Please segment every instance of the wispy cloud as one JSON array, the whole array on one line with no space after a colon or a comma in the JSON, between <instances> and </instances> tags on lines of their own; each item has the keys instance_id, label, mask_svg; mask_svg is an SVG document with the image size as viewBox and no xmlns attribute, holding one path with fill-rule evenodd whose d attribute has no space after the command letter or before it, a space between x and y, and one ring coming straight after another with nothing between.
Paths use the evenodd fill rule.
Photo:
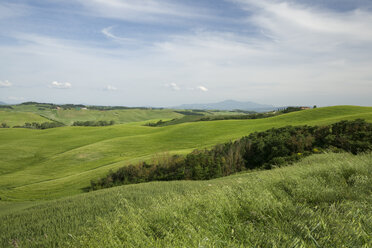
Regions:
<instances>
[{"instance_id":1,"label":"wispy cloud","mask_svg":"<svg viewBox=\"0 0 372 248\"><path fill-rule=\"evenodd\" d=\"M166 84L165 86L173 90L173 91L177 91L181 90L180 86L179 86L175 83L169 83L171 84Z\"/></svg>"},{"instance_id":2,"label":"wispy cloud","mask_svg":"<svg viewBox=\"0 0 372 248\"><path fill-rule=\"evenodd\" d=\"M104 89L107 91L115 91L118 89L116 87L111 85L107 85Z\"/></svg>"},{"instance_id":3,"label":"wispy cloud","mask_svg":"<svg viewBox=\"0 0 372 248\"><path fill-rule=\"evenodd\" d=\"M160 21L167 21L168 17L179 18L194 18L204 16L206 11L201 9L198 10L191 8L187 5L166 0L128 0L124 1L116 0L90 0L92 1L78 0L91 14L103 17L123 20L127 20L139 22Z\"/></svg>"},{"instance_id":4,"label":"wispy cloud","mask_svg":"<svg viewBox=\"0 0 372 248\"><path fill-rule=\"evenodd\" d=\"M52 88L59 89L68 89L72 88L72 84L68 82L61 83L56 81L52 82L49 86Z\"/></svg>"},{"instance_id":5,"label":"wispy cloud","mask_svg":"<svg viewBox=\"0 0 372 248\"><path fill-rule=\"evenodd\" d=\"M3 81L0 81L0 88L5 88L13 86L12 85L12 83L7 80Z\"/></svg>"},{"instance_id":6,"label":"wispy cloud","mask_svg":"<svg viewBox=\"0 0 372 248\"><path fill-rule=\"evenodd\" d=\"M285 23L286 26L298 29L297 31L310 32L315 32L323 34L338 35L344 36L344 38L360 40L372 40L372 17L370 12L364 11L359 9L347 12L332 12L315 8L286 2L256 1L248 0L249 4L254 4L259 7L265 12L263 17L261 19L257 19L258 23L263 25L278 33L277 26ZM275 26L273 25L275 21L280 21Z\"/></svg>"},{"instance_id":7,"label":"wispy cloud","mask_svg":"<svg viewBox=\"0 0 372 248\"><path fill-rule=\"evenodd\" d=\"M204 92L207 92L208 90L206 87L202 86L198 86L197 89Z\"/></svg>"},{"instance_id":8,"label":"wispy cloud","mask_svg":"<svg viewBox=\"0 0 372 248\"><path fill-rule=\"evenodd\" d=\"M105 36L116 41L128 43L132 43L136 41L136 40L131 38L119 37L113 34L112 32L113 26L108 27L104 28L101 31Z\"/></svg>"}]
</instances>

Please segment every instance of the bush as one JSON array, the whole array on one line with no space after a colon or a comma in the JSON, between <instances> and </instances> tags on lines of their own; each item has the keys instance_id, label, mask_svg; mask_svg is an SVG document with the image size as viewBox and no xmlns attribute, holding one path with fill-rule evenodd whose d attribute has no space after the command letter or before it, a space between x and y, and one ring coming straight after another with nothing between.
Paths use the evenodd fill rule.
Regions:
<instances>
[{"instance_id":1,"label":"bush","mask_svg":"<svg viewBox=\"0 0 372 248\"><path fill-rule=\"evenodd\" d=\"M0 128L9 128L10 126L5 123L1 123Z\"/></svg>"}]
</instances>

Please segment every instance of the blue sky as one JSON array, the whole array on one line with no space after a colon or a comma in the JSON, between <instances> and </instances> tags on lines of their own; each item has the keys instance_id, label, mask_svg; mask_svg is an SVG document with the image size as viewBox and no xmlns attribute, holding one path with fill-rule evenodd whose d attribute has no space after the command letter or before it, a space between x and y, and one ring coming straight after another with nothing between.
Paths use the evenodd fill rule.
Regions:
<instances>
[{"instance_id":1,"label":"blue sky","mask_svg":"<svg viewBox=\"0 0 372 248\"><path fill-rule=\"evenodd\" d=\"M11 103L29 101L137 106L172 106L184 103L204 103L231 99L277 105L329 105L348 104L372 106L372 2L368 0L290 0L286 1L272 0L177 0L67 0L41 1L1 0L0 8L0 101Z\"/></svg>"}]
</instances>

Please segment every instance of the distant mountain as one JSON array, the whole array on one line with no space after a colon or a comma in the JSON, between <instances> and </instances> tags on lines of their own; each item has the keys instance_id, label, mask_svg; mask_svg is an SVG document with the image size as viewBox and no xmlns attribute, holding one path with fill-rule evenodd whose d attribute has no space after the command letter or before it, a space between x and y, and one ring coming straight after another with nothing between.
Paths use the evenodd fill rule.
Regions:
<instances>
[{"instance_id":1,"label":"distant mountain","mask_svg":"<svg viewBox=\"0 0 372 248\"><path fill-rule=\"evenodd\" d=\"M277 108L271 105L260 104L252 102L243 102L231 100L226 100L224 101L215 103L199 104L185 104L178 106L173 107L171 108L178 109L194 109L215 110L243 110L261 112L269 111L274 110Z\"/></svg>"},{"instance_id":2,"label":"distant mountain","mask_svg":"<svg viewBox=\"0 0 372 248\"><path fill-rule=\"evenodd\" d=\"M0 100L0 105L8 105L4 102L1 102Z\"/></svg>"}]
</instances>

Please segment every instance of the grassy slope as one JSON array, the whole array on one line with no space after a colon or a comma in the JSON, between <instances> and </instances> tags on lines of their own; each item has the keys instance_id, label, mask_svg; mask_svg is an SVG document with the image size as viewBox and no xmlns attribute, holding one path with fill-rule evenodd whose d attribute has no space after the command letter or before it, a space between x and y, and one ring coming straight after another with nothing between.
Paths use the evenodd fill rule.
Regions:
<instances>
[{"instance_id":1,"label":"grassy slope","mask_svg":"<svg viewBox=\"0 0 372 248\"><path fill-rule=\"evenodd\" d=\"M254 131L260 131L275 127L306 124L310 125L331 123L344 119L364 118L372 122L372 108L362 107L338 106L297 112L266 119L252 120L236 120L188 123L160 128L146 127L136 123L106 127L67 127L44 130L37 130L15 129L0 130L0 136L3 141L0 145L0 196L3 200L22 200L49 199L81 193L84 187L88 186L91 179L99 177L107 173L109 169L114 169L131 162L148 159L160 152L183 153L189 152L195 148L209 147L215 144L239 138Z\"/></svg>"},{"instance_id":2,"label":"grassy slope","mask_svg":"<svg viewBox=\"0 0 372 248\"><path fill-rule=\"evenodd\" d=\"M8 247L10 241L22 247L67 247L69 243L71 247L305 247L371 247L372 219L372 154L355 156L348 154L324 154L310 156L296 165L273 170L244 173L209 181L191 181L157 182L117 187L52 201L22 210L0 216L0 247Z\"/></svg>"},{"instance_id":3,"label":"grassy slope","mask_svg":"<svg viewBox=\"0 0 372 248\"><path fill-rule=\"evenodd\" d=\"M10 112L31 112L63 123L67 125L71 125L75 121L93 121L104 120L108 121L113 120L117 123L125 123L141 121L147 120L170 119L182 117L183 115L174 112L173 110L167 109L160 110L156 109L147 110L141 109L107 110L109 111L89 110L77 110L73 109L67 110L59 109L61 110L45 108L40 109L34 105L15 105L12 110L7 110Z\"/></svg>"},{"instance_id":4,"label":"grassy slope","mask_svg":"<svg viewBox=\"0 0 372 248\"><path fill-rule=\"evenodd\" d=\"M45 122L49 122L51 121L47 119L42 117L37 114L28 112L16 112L6 111L0 110L0 123L5 123L11 127L18 125L23 125L27 122L31 122L30 123L34 122L41 123Z\"/></svg>"}]
</instances>

